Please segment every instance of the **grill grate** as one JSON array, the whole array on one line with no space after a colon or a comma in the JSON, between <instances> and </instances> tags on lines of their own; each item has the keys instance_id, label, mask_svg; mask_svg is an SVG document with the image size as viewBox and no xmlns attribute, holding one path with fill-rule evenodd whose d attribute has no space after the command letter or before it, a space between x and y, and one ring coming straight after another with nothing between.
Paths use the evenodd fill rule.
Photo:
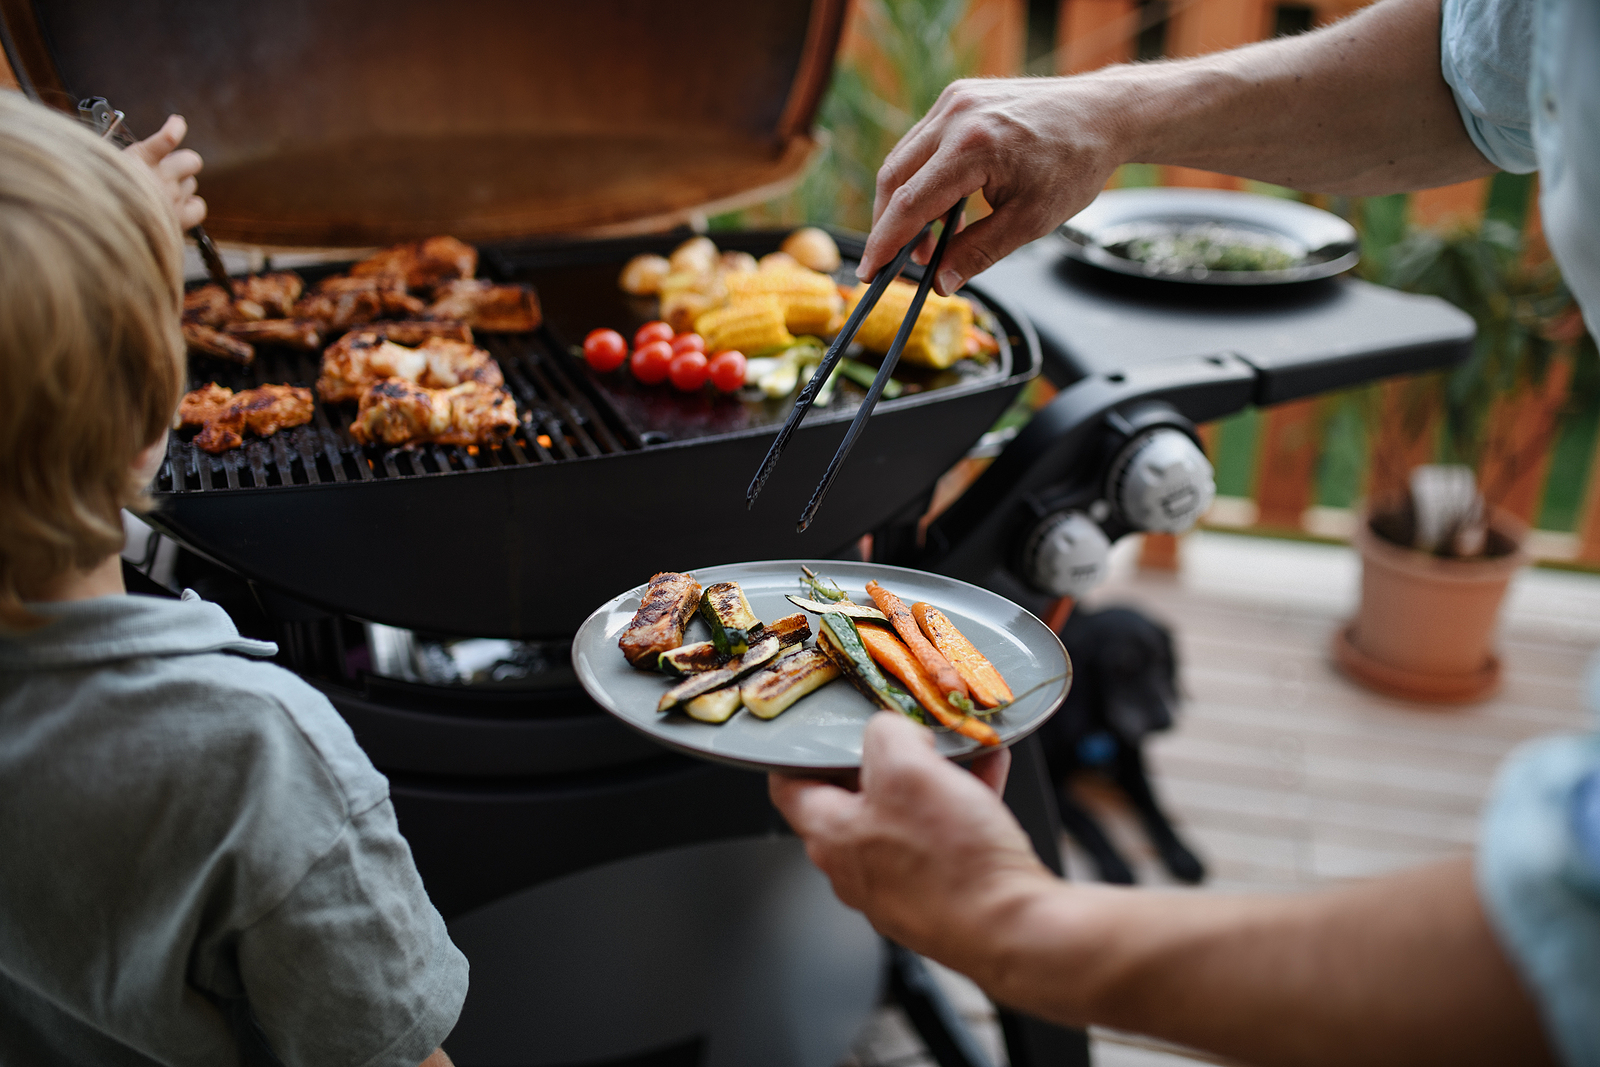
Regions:
<instances>
[{"instance_id":1,"label":"grill grate","mask_svg":"<svg viewBox=\"0 0 1600 1067\"><path fill-rule=\"evenodd\" d=\"M190 493L419 477L452 472L546 464L635 450L644 447L637 434L607 405L590 395L564 365L549 337L539 334L480 337L477 342L498 361L523 423L517 432L496 446L423 445L392 447L358 445L348 434L355 404L326 405L317 399L312 422L263 439L248 438L243 446L215 456L193 446L187 433L170 435L167 456L154 484L158 493ZM217 373L192 373L191 389L213 381L237 390L268 383L313 386L321 363L317 355L262 346L250 368L229 368L213 363L207 368Z\"/></svg>"}]
</instances>

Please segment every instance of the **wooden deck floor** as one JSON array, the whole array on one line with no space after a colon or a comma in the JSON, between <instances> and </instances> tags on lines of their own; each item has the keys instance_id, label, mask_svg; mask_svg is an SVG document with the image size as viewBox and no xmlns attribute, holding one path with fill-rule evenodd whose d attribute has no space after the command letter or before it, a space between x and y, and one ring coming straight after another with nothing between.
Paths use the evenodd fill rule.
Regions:
<instances>
[{"instance_id":1,"label":"wooden deck floor","mask_svg":"<svg viewBox=\"0 0 1600 1067\"><path fill-rule=\"evenodd\" d=\"M1499 763L1518 743L1541 734L1588 728L1581 689L1589 661L1600 645L1600 577L1547 570L1526 570L1515 581L1503 614L1504 686L1498 697L1472 707L1441 710L1376 696L1346 680L1329 662L1329 639L1356 606L1359 560L1347 548L1202 532L1186 539L1178 575L1142 573L1132 567L1134 544L1119 545L1113 576L1088 602L1132 605L1169 624L1177 636L1184 701L1176 728L1148 743L1156 784L1175 820L1211 871L1202 891L1292 891L1372 876L1472 850L1479 812ZM1106 793L1091 786L1081 792L1145 884L1171 885L1130 816ZM919 1067L930 1062L892 1010L883 1012L863 1036L852 1062L863 1067ZM1100 1067L1160 1067L1197 1061L1132 1036L1096 1032L1094 1062ZM984 1043L999 1052L991 1011L974 986L946 972L946 985ZM1068 844L1071 877L1092 878L1091 864Z\"/></svg>"}]
</instances>

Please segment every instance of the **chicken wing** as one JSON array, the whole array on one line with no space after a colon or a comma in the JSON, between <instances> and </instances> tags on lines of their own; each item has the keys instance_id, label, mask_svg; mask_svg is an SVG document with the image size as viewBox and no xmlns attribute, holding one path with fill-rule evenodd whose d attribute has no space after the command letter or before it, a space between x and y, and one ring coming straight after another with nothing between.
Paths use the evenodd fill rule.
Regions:
<instances>
[{"instance_id":1,"label":"chicken wing","mask_svg":"<svg viewBox=\"0 0 1600 1067\"><path fill-rule=\"evenodd\" d=\"M408 289L428 289L446 280L472 278L477 265L477 251L471 246L450 236L437 236L420 241L400 245L384 250L353 266L350 271L351 276L358 277L372 275L397 274L404 277Z\"/></svg>"},{"instance_id":2,"label":"chicken wing","mask_svg":"<svg viewBox=\"0 0 1600 1067\"><path fill-rule=\"evenodd\" d=\"M235 319L231 296L219 285L210 283L185 292L182 307L182 317L185 322L220 328Z\"/></svg>"},{"instance_id":3,"label":"chicken wing","mask_svg":"<svg viewBox=\"0 0 1600 1067\"><path fill-rule=\"evenodd\" d=\"M470 279L443 283L434 290L435 301L426 310L432 318L461 320L476 329L493 333L511 333L528 332L538 328L542 320L541 309L536 295L529 285L498 285L487 281Z\"/></svg>"},{"instance_id":4,"label":"chicken wing","mask_svg":"<svg viewBox=\"0 0 1600 1067\"><path fill-rule=\"evenodd\" d=\"M322 340L319 323L314 320L305 319L275 318L256 321L231 323L225 328L228 335L246 343L275 345L309 351L316 351L321 348Z\"/></svg>"},{"instance_id":5,"label":"chicken wing","mask_svg":"<svg viewBox=\"0 0 1600 1067\"><path fill-rule=\"evenodd\" d=\"M359 330L348 334L325 350L316 392L327 402L357 400L377 381L388 378L398 378L440 390L471 380L494 388L502 385L504 380L500 369L487 352L468 343L436 337L427 339L420 347L410 348L388 340L378 331Z\"/></svg>"},{"instance_id":6,"label":"chicken wing","mask_svg":"<svg viewBox=\"0 0 1600 1067\"><path fill-rule=\"evenodd\" d=\"M519 425L514 400L506 390L471 380L447 389L430 389L401 378L386 378L373 385L363 394L358 412L348 429L352 438L362 444L380 443L391 446L410 443L489 444L511 435Z\"/></svg>"},{"instance_id":7,"label":"chicken wing","mask_svg":"<svg viewBox=\"0 0 1600 1067\"><path fill-rule=\"evenodd\" d=\"M304 290L304 283L298 274L290 271L279 271L265 274L248 276L234 281L236 306L253 305L261 310L261 315L246 314L247 318L258 319L289 318L292 308Z\"/></svg>"},{"instance_id":8,"label":"chicken wing","mask_svg":"<svg viewBox=\"0 0 1600 1067\"><path fill-rule=\"evenodd\" d=\"M222 330L196 321L183 321L182 330L189 351L217 357L244 365L252 363L255 357L255 351L252 345L231 336Z\"/></svg>"},{"instance_id":9,"label":"chicken wing","mask_svg":"<svg viewBox=\"0 0 1600 1067\"><path fill-rule=\"evenodd\" d=\"M337 332L370 322L385 313L385 292L374 289L352 290L354 291L316 292L303 297L293 307L293 317L318 321L327 332Z\"/></svg>"},{"instance_id":10,"label":"chicken wing","mask_svg":"<svg viewBox=\"0 0 1600 1067\"><path fill-rule=\"evenodd\" d=\"M313 401L310 389L282 385L265 385L236 393L213 382L186 395L180 404L178 420L180 425L199 425L203 427L193 440L194 445L213 454L241 446L246 428L261 437L310 422L313 412Z\"/></svg>"}]
</instances>

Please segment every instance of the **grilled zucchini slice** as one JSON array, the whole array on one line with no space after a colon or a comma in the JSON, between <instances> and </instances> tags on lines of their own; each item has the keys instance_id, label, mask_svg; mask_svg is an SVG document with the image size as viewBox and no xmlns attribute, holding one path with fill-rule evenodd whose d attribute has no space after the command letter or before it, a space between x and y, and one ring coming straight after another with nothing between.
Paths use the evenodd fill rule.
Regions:
<instances>
[{"instance_id":1,"label":"grilled zucchini slice","mask_svg":"<svg viewBox=\"0 0 1600 1067\"><path fill-rule=\"evenodd\" d=\"M735 685L731 685L696 697L685 704L684 709L687 715L695 720L712 724L719 724L727 721L741 706L741 688Z\"/></svg>"},{"instance_id":2,"label":"grilled zucchini slice","mask_svg":"<svg viewBox=\"0 0 1600 1067\"><path fill-rule=\"evenodd\" d=\"M701 596L700 611L711 629L712 640L716 648L725 655L742 655L762 631L763 625L753 612L744 593L737 582L723 582L707 586Z\"/></svg>"},{"instance_id":3,"label":"grilled zucchini slice","mask_svg":"<svg viewBox=\"0 0 1600 1067\"><path fill-rule=\"evenodd\" d=\"M689 644L660 654L657 667L663 673L679 677L685 677L721 667L729 657L718 650L712 641L702 641Z\"/></svg>"},{"instance_id":4,"label":"grilled zucchini slice","mask_svg":"<svg viewBox=\"0 0 1600 1067\"><path fill-rule=\"evenodd\" d=\"M742 655L731 660L723 667L695 675L668 690L658 702L658 712L665 712L686 703L701 695L735 683L742 677L776 658L780 650L780 640L774 636L768 636L759 640Z\"/></svg>"},{"instance_id":5,"label":"grilled zucchini slice","mask_svg":"<svg viewBox=\"0 0 1600 1067\"><path fill-rule=\"evenodd\" d=\"M873 703L888 710L896 710L919 722L926 722L926 714L914 697L884 676L863 645L853 620L839 612L830 612L821 616L817 645L840 669L847 680Z\"/></svg>"},{"instance_id":6,"label":"grilled zucchini slice","mask_svg":"<svg viewBox=\"0 0 1600 1067\"><path fill-rule=\"evenodd\" d=\"M773 719L806 695L839 676L840 670L825 653L814 648L796 652L751 675L740 688L741 701L755 715L764 719Z\"/></svg>"}]
</instances>

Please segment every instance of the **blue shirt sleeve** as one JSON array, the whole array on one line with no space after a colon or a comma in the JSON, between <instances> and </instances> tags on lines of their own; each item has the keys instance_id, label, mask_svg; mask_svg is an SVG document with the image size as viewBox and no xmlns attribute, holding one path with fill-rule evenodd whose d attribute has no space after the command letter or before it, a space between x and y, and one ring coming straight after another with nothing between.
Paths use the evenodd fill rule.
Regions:
<instances>
[{"instance_id":1,"label":"blue shirt sleeve","mask_svg":"<svg viewBox=\"0 0 1600 1067\"><path fill-rule=\"evenodd\" d=\"M1539 168L1533 141L1529 89L1533 42L1531 0L1445 0L1442 12L1440 45L1442 74L1453 93L1466 130L1480 152L1500 170L1527 174Z\"/></svg>"},{"instance_id":2,"label":"blue shirt sleeve","mask_svg":"<svg viewBox=\"0 0 1600 1067\"><path fill-rule=\"evenodd\" d=\"M1478 890L1496 933L1540 1009L1548 1036L1567 1067L1600 1067L1600 734L1583 737L1556 737L1533 742L1516 752L1501 771L1486 814L1476 872Z\"/></svg>"}]
</instances>

